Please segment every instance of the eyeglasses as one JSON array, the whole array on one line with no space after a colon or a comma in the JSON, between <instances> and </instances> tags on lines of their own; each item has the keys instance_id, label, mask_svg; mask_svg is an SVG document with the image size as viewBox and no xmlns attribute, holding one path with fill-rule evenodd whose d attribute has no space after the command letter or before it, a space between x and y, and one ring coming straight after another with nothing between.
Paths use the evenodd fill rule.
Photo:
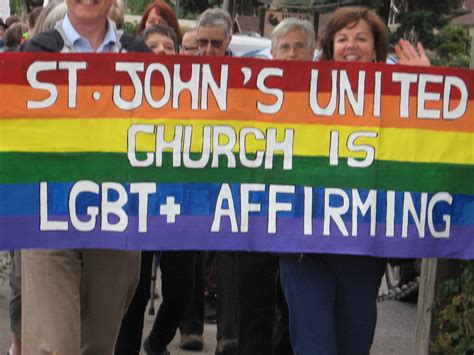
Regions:
<instances>
[{"instance_id":1,"label":"eyeglasses","mask_svg":"<svg viewBox=\"0 0 474 355\"><path fill-rule=\"evenodd\" d=\"M185 46L181 46L181 50L182 49L185 51L194 51L198 50L198 47L193 47L195 46L191 47Z\"/></svg>"},{"instance_id":2,"label":"eyeglasses","mask_svg":"<svg viewBox=\"0 0 474 355\"><path fill-rule=\"evenodd\" d=\"M197 40L199 48L200 47L207 47L210 42L211 44L211 46L215 48L220 48L223 46L224 42L224 40L219 40L213 39L211 40L203 38L198 38Z\"/></svg>"},{"instance_id":3,"label":"eyeglasses","mask_svg":"<svg viewBox=\"0 0 474 355\"><path fill-rule=\"evenodd\" d=\"M278 46L277 49L279 51L284 52L288 52L292 49L295 51L299 51L304 49L307 47L304 43L300 42L296 42L298 43L288 44L290 43L284 43Z\"/></svg>"}]
</instances>

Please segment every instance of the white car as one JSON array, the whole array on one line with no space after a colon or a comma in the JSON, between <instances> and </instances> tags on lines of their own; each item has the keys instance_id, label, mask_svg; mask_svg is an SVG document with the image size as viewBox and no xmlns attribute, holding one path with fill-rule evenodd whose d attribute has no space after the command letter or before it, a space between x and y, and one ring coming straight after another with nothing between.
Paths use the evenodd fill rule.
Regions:
<instances>
[{"instance_id":1,"label":"white car","mask_svg":"<svg viewBox=\"0 0 474 355\"><path fill-rule=\"evenodd\" d=\"M257 34L247 34L237 33L233 35L229 47L235 56L242 57L249 57L256 58L271 59L271 55L270 50L271 46L271 42L269 38L261 37Z\"/></svg>"}]
</instances>

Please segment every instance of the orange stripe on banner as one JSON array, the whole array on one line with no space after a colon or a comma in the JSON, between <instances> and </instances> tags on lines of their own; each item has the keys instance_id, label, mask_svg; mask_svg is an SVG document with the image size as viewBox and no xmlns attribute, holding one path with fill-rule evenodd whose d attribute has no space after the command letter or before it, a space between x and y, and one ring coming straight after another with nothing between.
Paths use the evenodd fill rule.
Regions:
<instances>
[{"instance_id":1,"label":"orange stripe on banner","mask_svg":"<svg viewBox=\"0 0 474 355\"><path fill-rule=\"evenodd\" d=\"M316 116L311 110L308 93L286 92L283 106L276 114L262 114L257 109L257 101L269 105L276 102L275 96L264 94L256 90L232 89L228 91L227 108L225 112L221 111L210 93L207 110L191 109L191 98L189 92L184 92L179 98L179 110L172 108L172 98L163 108L151 108L143 98L142 106L133 110L123 110L111 103L113 87L83 86L78 88L77 108L68 108L68 91L66 86L58 86L58 99L49 109L26 109L27 100L44 100L50 95L46 92L14 85L1 85L3 96L0 100L0 119L17 118L62 118L66 117L97 118L154 118L165 117L169 118L256 121L265 122L358 126L379 126L397 128L425 129L439 131L474 132L474 99L468 102L467 109L463 116L456 120L422 119L415 118L418 105L414 96L410 98L409 118L400 118L400 98L393 96L383 96L381 102L381 118L374 117L372 112L373 106L373 95L365 95L363 117L355 116L347 99L346 102L346 114L342 115L335 113L329 116ZM134 94L132 87L122 87L121 98L130 101ZM442 102L426 102L425 109L442 110ZM329 100L329 94L325 93L318 96L318 104L324 108ZM153 89L152 94L156 101L162 97L164 91L160 87ZM451 100L450 109L457 106L458 102ZM100 93L100 98L94 99L94 93Z\"/></svg>"}]
</instances>

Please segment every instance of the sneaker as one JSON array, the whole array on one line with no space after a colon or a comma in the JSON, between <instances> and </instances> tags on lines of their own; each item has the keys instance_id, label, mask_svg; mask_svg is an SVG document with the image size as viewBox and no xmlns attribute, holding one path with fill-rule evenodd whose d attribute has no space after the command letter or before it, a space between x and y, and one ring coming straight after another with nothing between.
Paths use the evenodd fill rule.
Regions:
<instances>
[{"instance_id":1,"label":"sneaker","mask_svg":"<svg viewBox=\"0 0 474 355\"><path fill-rule=\"evenodd\" d=\"M146 337L143 343L143 348L146 354L149 355L170 355L170 353L166 348L162 351L158 352L152 350L150 345L149 338L150 337Z\"/></svg>"},{"instance_id":2,"label":"sneaker","mask_svg":"<svg viewBox=\"0 0 474 355\"><path fill-rule=\"evenodd\" d=\"M237 353L238 342L237 339L229 338L222 338L218 341L215 353L215 355L236 355Z\"/></svg>"},{"instance_id":3,"label":"sneaker","mask_svg":"<svg viewBox=\"0 0 474 355\"><path fill-rule=\"evenodd\" d=\"M184 350L197 351L201 351L203 348L203 339L202 335L196 334L182 334L180 340L180 348Z\"/></svg>"}]
</instances>

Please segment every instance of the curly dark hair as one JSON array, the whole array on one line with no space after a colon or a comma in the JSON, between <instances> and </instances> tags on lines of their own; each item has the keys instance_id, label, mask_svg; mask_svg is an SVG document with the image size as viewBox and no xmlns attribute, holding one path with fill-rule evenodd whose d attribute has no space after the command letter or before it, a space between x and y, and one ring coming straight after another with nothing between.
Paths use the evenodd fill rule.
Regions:
<instances>
[{"instance_id":1,"label":"curly dark hair","mask_svg":"<svg viewBox=\"0 0 474 355\"><path fill-rule=\"evenodd\" d=\"M341 7L332 13L328 23L320 37L319 42L319 47L322 51L320 59L323 60L332 60L334 55L334 38L336 33L345 27L352 24L356 25L361 19L365 20L369 25L372 31L374 38L374 44L376 55L376 61L381 62L385 62L388 54L389 46L389 30L387 26L379 16L373 11L367 8L361 7Z\"/></svg>"}]
</instances>

